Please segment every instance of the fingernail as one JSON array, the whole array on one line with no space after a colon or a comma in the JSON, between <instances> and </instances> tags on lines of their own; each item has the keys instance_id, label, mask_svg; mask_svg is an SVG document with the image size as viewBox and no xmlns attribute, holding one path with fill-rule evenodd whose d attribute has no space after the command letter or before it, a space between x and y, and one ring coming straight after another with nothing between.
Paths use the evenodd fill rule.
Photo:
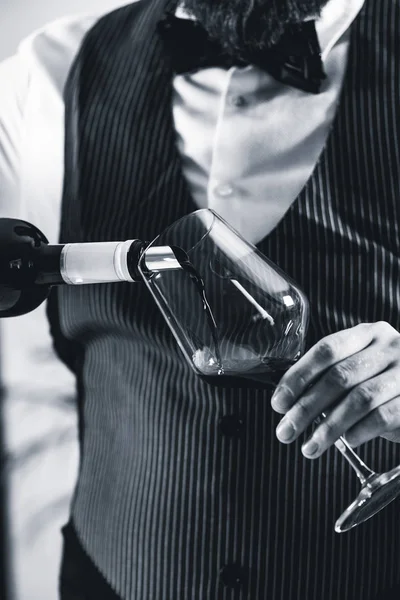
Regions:
<instances>
[{"instance_id":1,"label":"fingernail","mask_svg":"<svg viewBox=\"0 0 400 600\"><path fill-rule=\"evenodd\" d=\"M277 437L278 437L280 441L284 442L288 442L293 438L295 434L295 430L292 424L284 419L282 419L282 420L279 424L276 430Z\"/></svg>"},{"instance_id":2,"label":"fingernail","mask_svg":"<svg viewBox=\"0 0 400 600\"><path fill-rule=\"evenodd\" d=\"M277 387L271 398L271 404L273 408L282 409L286 409L290 407L288 400L292 395L290 390L286 385L282 385Z\"/></svg>"},{"instance_id":3,"label":"fingernail","mask_svg":"<svg viewBox=\"0 0 400 600\"><path fill-rule=\"evenodd\" d=\"M319 447L318 443L311 439L311 440L307 441L302 447L302 451L304 455L311 456L315 455L319 449Z\"/></svg>"}]
</instances>

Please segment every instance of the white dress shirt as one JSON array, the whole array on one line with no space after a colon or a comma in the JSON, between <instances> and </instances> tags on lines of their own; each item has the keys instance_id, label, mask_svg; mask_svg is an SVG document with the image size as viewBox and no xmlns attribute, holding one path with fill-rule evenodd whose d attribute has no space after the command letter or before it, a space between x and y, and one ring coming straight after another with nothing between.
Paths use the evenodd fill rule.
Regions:
<instances>
[{"instance_id":1,"label":"white dress shirt","mask_svg":"<svg viewBox=\"0 0 400 600\"><path fill-rule=\"evenodd\" d=\"M174 76L173 113L178 146L183 162L183 169L196 203L201 207L207 206L217 211L250 241L257 242L272 230L283 216L308 180L322 150L335 115L345 71L351 24L363 4L363 0L330 0L316 24L326 74L321 93L314 95L280 84L257 67L209 68L193 74ZM61 19L41 29L22 42L16 55L0 65L0 216L21 216L42 228L52 243L57 242L63 177L64 113L62 94L68 72L85 34L101 15Z\"/></svg>"}]
</instances>

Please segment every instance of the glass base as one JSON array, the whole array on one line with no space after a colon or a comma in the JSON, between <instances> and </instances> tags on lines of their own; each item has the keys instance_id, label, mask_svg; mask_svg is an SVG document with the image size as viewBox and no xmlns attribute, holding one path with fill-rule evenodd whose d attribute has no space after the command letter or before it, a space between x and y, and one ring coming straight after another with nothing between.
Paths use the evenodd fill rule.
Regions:
<instances>
[{"instance_id":1,"label":"glass base","mask_svg":"<svg viewBox=\"0 0 400 600\"><path fill-rule=\"evenodd\" d=\"M335 523L335 532L340 533L345 532L362 523L373 516L395 499L400 496L400 465L387 473L371 475L363 485L361 490L355 501L347 508Z\"/></svg>"}]
</instances>

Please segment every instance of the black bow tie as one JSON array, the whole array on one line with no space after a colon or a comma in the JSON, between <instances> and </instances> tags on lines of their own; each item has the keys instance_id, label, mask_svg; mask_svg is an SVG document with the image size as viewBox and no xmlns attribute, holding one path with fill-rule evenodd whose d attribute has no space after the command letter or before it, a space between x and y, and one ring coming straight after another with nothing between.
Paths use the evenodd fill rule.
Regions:
<instances>
[{"instance_id":1,"label":"black bow tie","mask_svg":"<svg viewBox=\"0 0 400 600\"><path fill-rule=\"evenodd\" d=\"M296 25L290 25L275 45L254 51L249 50L244 60L232 57L223 52L218 42L212 41L202 26L192 19L180 19L168 13L158 24L158 29L163 40L165 48L171 59L174 71L179 74L192 72L203 68L216 66L226 68L251 64L259 67L273 76L276 80L307 92L319 93L322 81L326 78L323 68L319 43L315 28L315 21L309 21Z\"/></svg>"}]
</instances>

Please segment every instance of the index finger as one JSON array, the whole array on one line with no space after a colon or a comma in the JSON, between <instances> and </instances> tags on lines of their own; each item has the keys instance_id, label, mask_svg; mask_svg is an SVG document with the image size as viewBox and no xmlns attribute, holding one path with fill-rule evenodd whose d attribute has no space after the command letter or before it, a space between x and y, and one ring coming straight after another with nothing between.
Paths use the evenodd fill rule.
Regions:
<instances>
[{"instance_id":1,"label":"index finger","mask_svg":"<svg viewBox=\"0 0 400 600\"><path fill-rule=\"evenodd\" d=\"M374 339L374 333L370 323L362 323L353 327L326 336L317 343L284 374L277 387L271 399L272 408L278 412L285 413L297 400L328 368L350 356L359 352L371 344Z\"/></svg>"}]
</instances>

